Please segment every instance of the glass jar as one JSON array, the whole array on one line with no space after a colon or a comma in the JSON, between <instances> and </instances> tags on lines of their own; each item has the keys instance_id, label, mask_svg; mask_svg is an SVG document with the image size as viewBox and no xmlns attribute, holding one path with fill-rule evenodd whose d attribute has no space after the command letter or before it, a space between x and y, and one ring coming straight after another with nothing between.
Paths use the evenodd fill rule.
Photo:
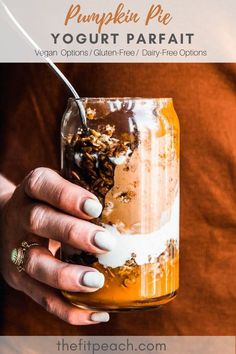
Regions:
<instances>
[{"instance_id":1,"label":"glass jar","mask_svg":"<svg viewBox=\"0 0 236 354\"><path fill-rule=\"evenodd\" d=\"M175 297L179 286L179 123L171 98L82 98L80 101L85 109L87 120L87 130L82 126L76 99L70 99L62 121L62 171L64 178L89 190L98 197L104 208L100 217L92 222L102 226L117 238L117 244L115 249L102 255L91 254L63 245L61 249L62 261L94 267L105 275L105 286L94 293L62 292L73 304L80 307L111 311L157 307L168 302Z\"/></svg>"}]
</instances>

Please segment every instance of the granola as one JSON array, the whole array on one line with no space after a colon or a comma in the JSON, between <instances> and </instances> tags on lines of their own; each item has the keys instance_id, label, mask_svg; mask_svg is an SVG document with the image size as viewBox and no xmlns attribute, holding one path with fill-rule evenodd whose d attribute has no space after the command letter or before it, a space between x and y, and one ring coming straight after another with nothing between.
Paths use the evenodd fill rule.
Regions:
<instances>
[{"instance_id":1,"label":"granola","mask_svg":"<svg viewBox=\"0 0 236 354\"><path fill-rule=\"evenodd\" d=\"M120 139L114 138L115 127L108 124L102 127L98 131L90 128L86 131L81 129L74 136L69 136L65 142L66 170L65 168L66 177L95 194L103 205L105 197L108 192L114 185L114 171L117 164L124 163L129 159L135 147L136 137L128 134L123 134ZM128 192L124 200L127 204L129 197Z\"/></svg>"}]
</instances>

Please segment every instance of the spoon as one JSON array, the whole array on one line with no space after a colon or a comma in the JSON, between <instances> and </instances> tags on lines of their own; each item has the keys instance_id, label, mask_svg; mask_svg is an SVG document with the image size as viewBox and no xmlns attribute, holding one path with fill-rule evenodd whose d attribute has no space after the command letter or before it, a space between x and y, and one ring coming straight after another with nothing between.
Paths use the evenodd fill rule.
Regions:
<instances>
[{"instance_id":1,"label":"spoon","mask_svg":"<svg viewBox=\"0 0 236 354\"><path fill-rule=\"evenodd\" d=\"M70 91L74 97L78 106L80 119L81 119L82 126L84 130L87 130L87 122L85 110L83 105L81 101L80 102L80 97L79 95L73 86L70 82L61 71L53 62L49 57L43 56L44 59L54 72L62 81L67 87ZM2 0L0 0L0 3L7 15L14 24L18 30L22 33L25 38L36 50L41 51L41 49L20 24L6 5Z\"/></svg>"}]
</instances>

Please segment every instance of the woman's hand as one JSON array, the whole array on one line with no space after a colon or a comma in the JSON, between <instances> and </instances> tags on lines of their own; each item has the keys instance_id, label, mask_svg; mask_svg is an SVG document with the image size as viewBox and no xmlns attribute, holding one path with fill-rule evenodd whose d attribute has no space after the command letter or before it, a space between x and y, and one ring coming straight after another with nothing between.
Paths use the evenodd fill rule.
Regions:
<instances>
[{"instance_id":1,"label":"woman's hand","mask_svg":"<svg viewBox=\"0 0 236 354\"><path fill-rule=\"evenodd\" d=\"M48 311L73 325L86 325L108 321L109 317L108 313L77 309L65 301L57 289L78 292L93 292L104 286L104 276L95 269L83 266L68 264L56 259L49 250L49 238L95 254L107 252L113 248L115 242L112 235L109 234L102 228L87 221L99 216L102 210L102 206L94 195L86 190L67 181L51 169L43 168L38 168L30 173L19 186L15 188L14 192L5 193L0 201L1 209L1 220L0 224L1 230L1 271L7 283L16 289L24 292ZM24 240L29 243L36 242L41 246L32 247L26 251L24 262L24 271L19 273L15 265L11 262L10 257L12 249L19 247Z\"/></svg>"}]
</instances>

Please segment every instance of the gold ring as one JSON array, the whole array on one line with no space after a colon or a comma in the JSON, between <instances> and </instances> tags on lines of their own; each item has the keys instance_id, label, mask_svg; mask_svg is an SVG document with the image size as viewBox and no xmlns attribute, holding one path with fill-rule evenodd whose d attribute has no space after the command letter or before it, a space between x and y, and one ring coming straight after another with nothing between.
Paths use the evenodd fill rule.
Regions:
<instances>
[{"instance_id":1,"label":"gold ring","mask_svg":"<svg viewBox=\"0 0 236 354\"><path fill-rule=\"evenodd\" d=\"M11 253L11 260L13 264L15 264L19 272L20 272L24 270L24 259L26 251L30 248L34 246L39 246L41 245L35 242L29 243L25 241L24 241L20 244L22 245L18 248L14 248Z\"/></svg>"}]
</instances>

